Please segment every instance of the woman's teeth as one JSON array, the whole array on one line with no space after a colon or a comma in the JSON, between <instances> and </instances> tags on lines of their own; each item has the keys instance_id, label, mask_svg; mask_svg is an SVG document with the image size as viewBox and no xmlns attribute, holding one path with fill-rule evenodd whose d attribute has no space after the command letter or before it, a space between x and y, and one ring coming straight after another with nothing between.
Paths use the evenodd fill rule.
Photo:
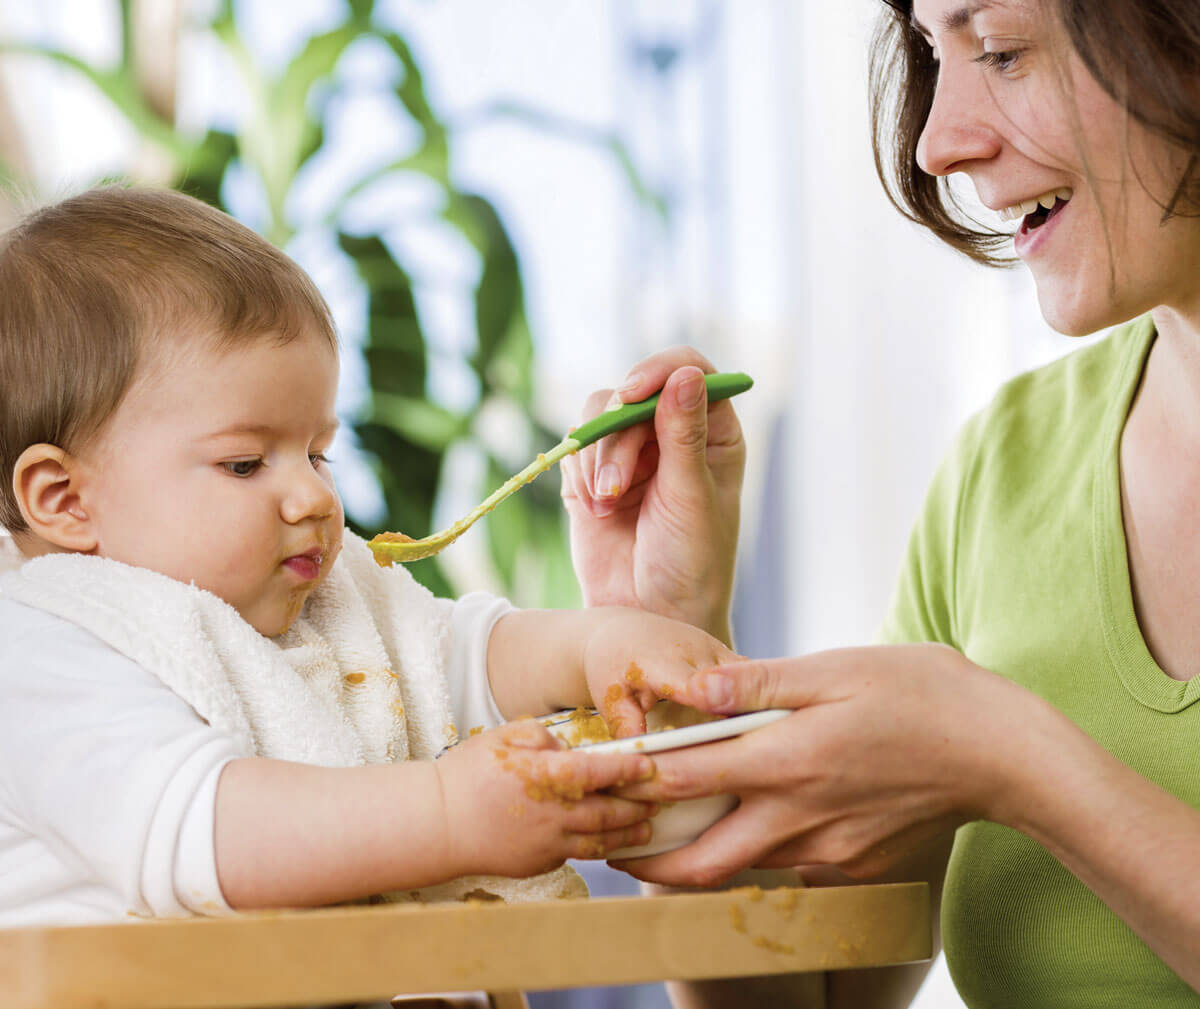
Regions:
<instances>
[{"instance_id":1,"label":"woman's teeth","mask_svg":"<svg viewBox=\"0 0 1200 1009\"><path fill-rule=\"evenodd\" d=\"M1064 203L1070 200L1073 193L1071 189L1065 187L1046 192L1035 198L1029 199L1002 209L997 212L1002 222L1006 222L1019 219L1035 211L1040 206L1048 211L1054 207L1056 200L1061 199Z\"/></svg>"}]
</instances>

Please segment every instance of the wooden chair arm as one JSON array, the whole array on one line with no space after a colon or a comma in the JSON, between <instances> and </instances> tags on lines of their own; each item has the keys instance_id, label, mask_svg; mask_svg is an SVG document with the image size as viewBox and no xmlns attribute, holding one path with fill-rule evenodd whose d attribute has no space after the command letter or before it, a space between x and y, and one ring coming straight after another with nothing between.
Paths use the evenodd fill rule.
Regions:
<instances>
[{"instance_id":1,"label":"wooden chair arm","mask_svg":"<svg viewBox=\"0 0 1200 1009\"><path fill-rule=\"evenodd\" d=\"M491 993L811 971L912 962L931 956L930 902L927 883L762 891L754 887L715 892L509 905L492 903L351 907L241 915L228 918L140 921L110 925L0 930L0 1004L7 1009L161 1009L223 1009L383 1000L405 993L483 990Z\"/></svg>"}]
</instances>

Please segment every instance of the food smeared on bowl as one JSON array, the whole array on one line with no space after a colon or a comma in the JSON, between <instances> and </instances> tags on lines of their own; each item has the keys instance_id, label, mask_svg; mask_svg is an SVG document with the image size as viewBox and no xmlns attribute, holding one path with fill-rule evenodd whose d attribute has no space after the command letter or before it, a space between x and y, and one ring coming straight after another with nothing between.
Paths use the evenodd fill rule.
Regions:
<instances>
[{"instance_id":1,"label":"food smeared on bowl","mask_svg":"<svg viewBox=\"0 0 1200 1009\"><path fill-rule=\"evenodd\" d=\"M558 712L539 720L549 731L572 748L615 740L610 727L596 708L582 707ZM647 735L664 732L683 727L720 720L720 716L715 716L666 700L660 702L646 714Z\"/></svg>"},{"instance_id":2,"label":"food smeared on bowl","mask_svg":"<svg viewBox=\"0 0 1200 1009\"><path fill-rule=\"evenodd\" d=\"M558 712L539 720L554 735L569 746L595 752L642 752L650 754L685 748L735 736L791 714L790 710L770 709L723 719L664 699L646 714L647 733L615 739L603 718L594 708L580 708ZM607 856L610 860L634 859L670 851L696 839L737 805L736 796L723 794L663 804L652 821L653 835L647 844L618 849Z\"/></svg>"}]
</instances>

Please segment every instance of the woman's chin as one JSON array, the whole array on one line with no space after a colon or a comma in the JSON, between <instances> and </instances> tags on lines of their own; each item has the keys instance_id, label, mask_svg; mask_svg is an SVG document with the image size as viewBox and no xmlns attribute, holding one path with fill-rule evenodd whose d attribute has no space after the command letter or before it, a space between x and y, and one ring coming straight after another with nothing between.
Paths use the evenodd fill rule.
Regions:
<instances>
[{"instance_id":1,"label":"woman's chin","mask_svg":"<svg viewBox=\"0 0 1200 1009\"><path fill-rule=\"evenodd\" d=\"M1131 316L1118 316L1111 301L1106 298L1084 295L1080 298L1078 290L1065 290L1058 284L1045 284L1038 282L1037 295L1042 316L1049 326L1065 336L1078 337L1086 336L1127 321Z\"/></svg>"}]
</instances>

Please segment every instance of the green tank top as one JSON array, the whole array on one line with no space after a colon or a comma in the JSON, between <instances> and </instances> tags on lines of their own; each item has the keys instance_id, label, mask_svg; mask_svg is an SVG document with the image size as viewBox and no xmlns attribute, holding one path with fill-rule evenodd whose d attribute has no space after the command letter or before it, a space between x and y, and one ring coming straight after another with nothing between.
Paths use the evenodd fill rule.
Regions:
<instances>
[{"instance_id":1,"label":"green tank top","mask_svg":"<svg viewBox=\"0 0 1200 1009\"><path fill-rule=\"evenodd\" d=\"M1119 494L1118 453L1121 432L1155 335L1148 316L1067 357L1006 384L989 407L971 420L940 467L914 531L882 637L888 641L937 641L953 645L976 663L1018 682L1051 702L1119 759L1193 806L1200 807L1200 679L1180 683L1158 668L1142 638L1133 607ZM943 940L949 970L963 1000L973 1009L1112 1009L1200 1007L1200 995L1188 987L1113 913L1045 849L1017 831L985 821L963 826L956 835L942 905Z\"/></svg>"}]
</instances>

